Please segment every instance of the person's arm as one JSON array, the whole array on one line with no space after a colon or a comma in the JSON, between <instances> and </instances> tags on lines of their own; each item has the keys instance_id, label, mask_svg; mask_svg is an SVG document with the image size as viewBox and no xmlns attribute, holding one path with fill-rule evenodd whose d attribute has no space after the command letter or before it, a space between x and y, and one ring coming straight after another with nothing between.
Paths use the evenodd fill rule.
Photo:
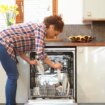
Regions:
<instances>
[{"instance_id":1,"label":"person's arm","mask_svg":"<svg viewBox=\"0 0 105 105\"><path fill-rule=\"evenodd\" d=\"M47 57L44 59L44 63L48 64L50 67L57 69L61 69L62 67L61 63L55 63L52 61Z\"/></svg>"},{"instance_id":2,"label":"person's arm","mask_svg":"<svg viewBox=\"0 0 105 105\"><path fill-rule=\"evenodd\" d=\"M31 59L27 56L26 55L25 53L19 53L19 56L23 59L28 63L32 65L38 64L37 63L37 61L35 60L29 60Z\"/></svg>"},{"instance_id":3,"label":"person's arm","mask_svg":"<svg viewBox=\"0 0 105 105\"><path fill-rule=\"evenodd\" d=\"M44 50L45 46L44 39L45 34L44 36L44 29L42 32L42 29L38 28L39 29L35 30L35 39L36 53L36 59L43 60L44 62L45 63L52 67L53 68L57 69L61 69L62 65L59 63L55 63L50 60L47 55L47 53L45 53L45 48Z\"/></svg>"},{"instance_id":4,"label":"person's arm","mask_svg":"<svg viewBox=\"0 0 105 105\"><path fill-rule=\"evenodd\" d=\"M46 58L47 54L46 55L45 51L44 47L45 49L45 44L44 40L45 34L43 28L39 28L39 27L34 31L35 35L35 44L36 48L35 46L36 58L38 60L44 60Z\"/></svg>"}]
</instances>

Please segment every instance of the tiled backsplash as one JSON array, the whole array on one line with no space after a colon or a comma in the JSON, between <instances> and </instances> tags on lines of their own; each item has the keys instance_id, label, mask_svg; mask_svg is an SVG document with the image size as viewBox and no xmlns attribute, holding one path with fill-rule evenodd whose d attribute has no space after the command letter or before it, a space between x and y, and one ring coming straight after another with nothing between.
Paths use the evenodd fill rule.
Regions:
<instances>
[{"instance_id":1,"label":"tiled backsplash","mask_svg":"<svg viewBox=\"0 0 105 105\"><path fill-rule=\"evenodd\" d=\"M88 24L78 25L66 25L64 26L64 30L62 34L58 36L60 37L59 38L66 40L67 40L67 37L71 35L90 35L96 37L95 41L105 41L105 22L93 22L92 24Z\"/></svg>"},{"instance_id":2,"label":"tiled backsplash","mask_svg":"<svg viewBox=\"0 0 105 105\"><path fill-rule=\"evenodd\" d=\"M100 41L105 42L105 22L93 22L93 26L92 33L96 38L97 41Z\"/></svg>"}]
</instances>

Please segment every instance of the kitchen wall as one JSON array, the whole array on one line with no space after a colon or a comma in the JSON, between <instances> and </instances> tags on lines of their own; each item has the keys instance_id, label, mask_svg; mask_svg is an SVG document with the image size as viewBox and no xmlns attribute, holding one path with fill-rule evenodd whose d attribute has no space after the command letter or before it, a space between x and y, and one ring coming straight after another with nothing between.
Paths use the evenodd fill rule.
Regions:
<instances>
[{"instance_id":1,"label":"kitchen wall","mask_svg":"<svg viewBox=\"0 0 105 105\"><path fill-rule=\"evenodd\" d=\"M91 24L91 22L87 24L88 23L83 23L83 0L66 0L66 3L65 0L58 0L58 14L62 16L63 19L65 24L64 31L59 37L65 39L66 39L67 36L74 35L80 35L78 34L85 35L91 35L96 37L97 38L93 41L99 41L104 42L105 40L105 23L104 21L100 22L92 22ZM45 11L41 12L42 10L43 9L38 9L38 12L36 9L37 5L39 6L40 2L40 1L33 2L33 0L27 1L29 0L25 0L24 5L25 5L24 8L24 16L25 14L24 19L25 17L24 22L26 22L30 20L32 21L39 22L39 17L41 17L40 20L41 21L44 16L52 14L51 13L52 8L51 5L50 0L47 0L50 2L45 3L46 5L43 6L44 10ZM4 3L7 4L14 4L15 2L15 0L14 1L13 3L13 0L2 0L4 1L0 1L0 4ZM1 16L3 15L0 15L0 20L3 20L1 21L0 22L0 30L4 27L3 25L5 24L4 20L1 18L5 18ZM35 9L35 14L33 14L33 12L31 12L30 11L32 11L32 9L30 6L32 7L33 6L34 11ZM37 14L36 13L39 13L39 10L40 10L41 13L44 13L44 14L40 14L43 16L40 16ZM34 3L34 6L36 3L36 6L34 7L32 4ZM30 15L28 14L27 13L30 13ZM65 7L66 4L66 9ZM43 3L41 3L43 4L45 4ZM28 9L28 10L26 9L28 8ZM26 11L29 11L29 12L28 12ZM66 12L67 11L69 12Z\"/></svg>"},{"instance_id":2,"label":"kitchen wall","mask_svg":"<svg viewBox=\"0 0 105 105\"><path fill-rule=\"evenodd\" d=\"M67 1L63 0L58 0L58 15L61 15L62 16L65 23L66 24L83 24L82 20L83 14L83 0L65 0ZM65 7L66 5L66 9Z\"/></svg>"},{"instance_id":3,"label":"kitchen wall","mask_svg":"<svg viewBox=\"0 0 105 105\"><path fill-rule=\"evenodd\" d=\"M58 4L58 14L60 14L61 15L63 19L65 24L64 31L65 32L61 33L63 34L58 37L64 39L68 36L71 35L90 35L95 37L97 38L93 41L101 41L101 42L103 41L104 43L105 39L105 23L104 21L98 22L100 21L94 22L83 23L83 0L66 0L66 2L63 0L57 0L59 1ZM65 7L66 4L66 9ZM69 12L66 12L67 11Z\"/></svg>"},{"instance_id":4,"label":"kitchen wall","mask_svg":"<svg viewBox=\"0 0 105 105\"><path fill-rule=\"evenodd\" d=\"M71 35L90 35L95 37L95 40L94 41L100 42L104 42L105 40L105 22L94 22L91 24L74 24L70 25L72 24L68 25L68 24L64 26L64 30L63 33L58 37L65 40L67 40L67 37Z\"/></svg>"},{"instance_id":5,"label":"kitchen wall","mask_svg":"<svg viewBox=\"0 0 105 105\"><path fill-rule=\"evenodd\" d=\"M65 40L66 42L68 37L68 36L73 35L91 35L92 33L91 29L91 25L90 24L88 25L77 24L79 25L75 24L72 24L74 25L65 25L64 28L63 33L60 35L58 37Z\"/></svg>"},{"instance_id":6,"label":"kitchen wall","mask_svg":"<svg viewBox=\"0 0 105 105\"><path fill-rule=\"evenodd\" d=\"M92 35L96 37L96 41L98 41L105 42L105 21L100 21L102 22L93 22L93 27L91 31L92 31Z\"/></svg>"}]
</instances>

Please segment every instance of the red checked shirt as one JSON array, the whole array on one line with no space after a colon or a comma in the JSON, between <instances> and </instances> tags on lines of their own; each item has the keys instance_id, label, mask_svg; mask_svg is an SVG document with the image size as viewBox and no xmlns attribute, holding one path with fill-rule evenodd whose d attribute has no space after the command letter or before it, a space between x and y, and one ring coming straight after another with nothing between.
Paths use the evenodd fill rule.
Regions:
<instances>
[{"instance_id":1,"label":"red checked shirt","mask_svg":"<svg viewBox=\"0 0 105 105\"><path fill-rule=\"evenodd\" d=\"M18 24L11 26L4 30L0 32L0 44L4 45L7 50L8 53L11 57L13 59L16 61L16 55L18 55L20 53L24 53L32 51L35 51L37 56L35 57L38 59L39 59L43 60L47 55L44 51L45 44L44 42L44 38L46 34L45 31L46 28L44 24L27 23L20 23L22 24Z\"/></svg>"}]
</instances>

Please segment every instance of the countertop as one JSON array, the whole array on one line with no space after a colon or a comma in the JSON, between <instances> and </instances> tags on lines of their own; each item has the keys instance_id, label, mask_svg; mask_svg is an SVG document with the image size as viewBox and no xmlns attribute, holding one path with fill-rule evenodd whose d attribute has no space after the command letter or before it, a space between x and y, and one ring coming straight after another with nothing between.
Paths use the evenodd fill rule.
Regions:
<instances>
[{"instance_id":1,"label":"countertop","mask_svg":"<svg viewBox=\"0 0 105 105\"><path fill-rule=\"evenodd\" d=\"M80 43L70 42L66 41L68 42L64 41L46 41L46 46L105 46L105 42L91 42L81 43L79 42Z\"/></svg>"}]
</instances>

